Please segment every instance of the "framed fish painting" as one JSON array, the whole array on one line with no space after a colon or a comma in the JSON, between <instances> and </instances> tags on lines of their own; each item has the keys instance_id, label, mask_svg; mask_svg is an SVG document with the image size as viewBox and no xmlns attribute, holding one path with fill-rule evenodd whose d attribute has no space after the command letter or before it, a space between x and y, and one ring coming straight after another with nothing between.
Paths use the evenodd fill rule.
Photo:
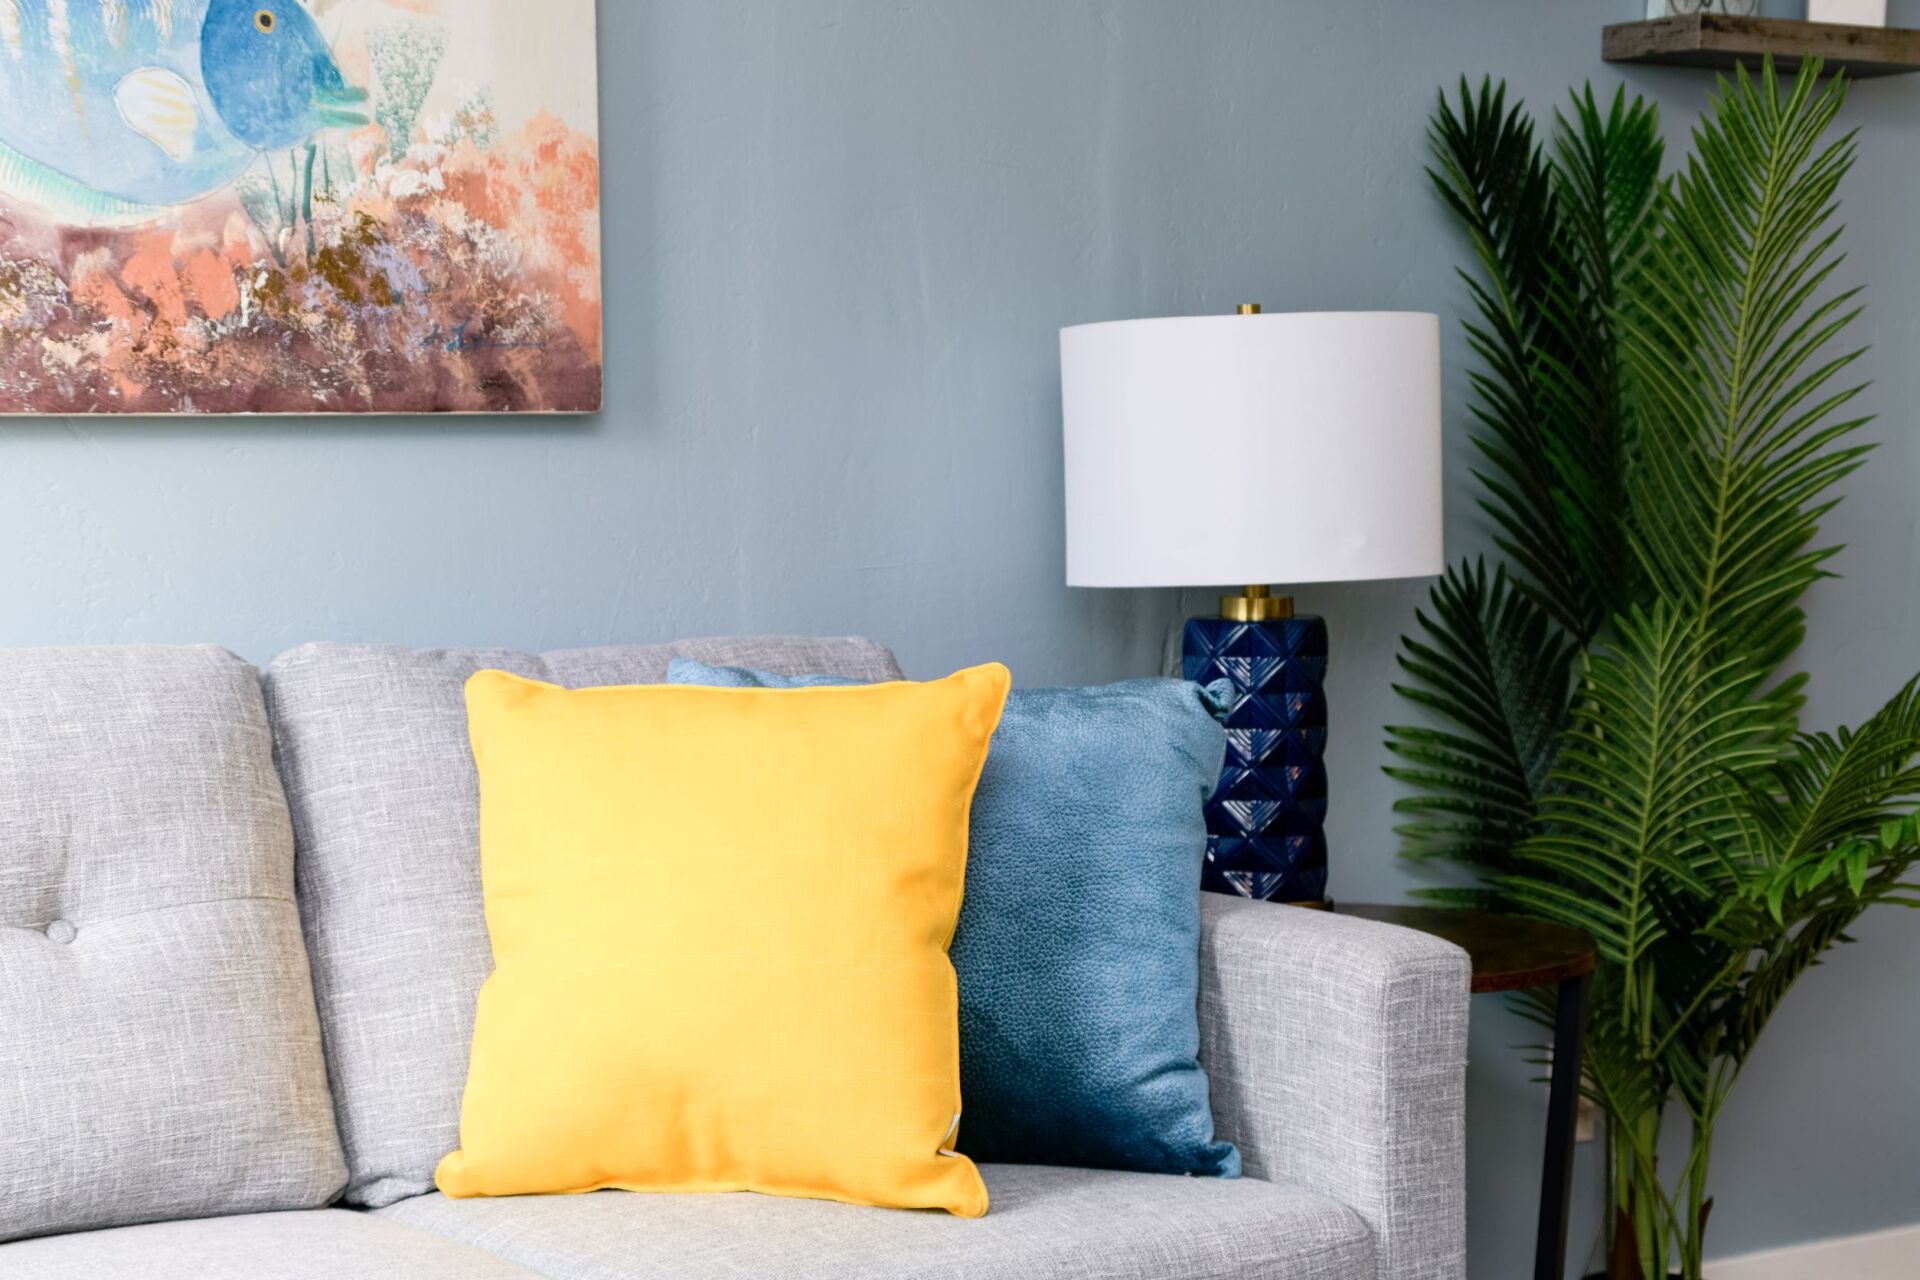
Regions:
<instances>
[{"instance_id":1,"label":"framed fish painting","mask_svg":"<svg viewBox=\"0 0 1920 1280\"><path fill-rule=\"evenodd\" d=\"M320 414L594 412L602 399L599 179L594 0L0 0L0 414Z\"/></svg>"}]
</instances>

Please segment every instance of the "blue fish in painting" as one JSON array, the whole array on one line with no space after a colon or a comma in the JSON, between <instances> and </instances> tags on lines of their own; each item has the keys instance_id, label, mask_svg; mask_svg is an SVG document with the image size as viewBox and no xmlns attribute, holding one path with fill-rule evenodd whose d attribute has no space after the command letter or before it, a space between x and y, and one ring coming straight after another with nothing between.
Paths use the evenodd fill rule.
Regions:
<instances>
[{"instance_id":1,"label":"blue fish in painting","mask_svg":"<svg viewBox=\"0 0 1920 1280\"><path fill-rule=\"evenodd\" d=\"M0 0L0 193L78 222L137 220L210 194L238 178L262 153L302 146L327 128L365 124L365 91L347 84L324 37L299 0Z\"/></svg>"}]
</instances>

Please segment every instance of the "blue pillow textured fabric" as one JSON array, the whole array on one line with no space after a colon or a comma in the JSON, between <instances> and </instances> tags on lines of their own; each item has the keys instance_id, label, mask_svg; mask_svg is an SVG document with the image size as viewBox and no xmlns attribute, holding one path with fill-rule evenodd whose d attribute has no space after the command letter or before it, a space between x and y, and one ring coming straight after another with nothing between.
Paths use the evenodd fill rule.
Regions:
<instances>
[{"instance_id":1,"label":"blue pillow textured fabric","mask_svg":"<svg viewBox=\"0 0 1920 1280\"><path fill-rule=\"evenodd\" d=\"M958 1148L975 1160L1110 1168L1172 1174L1239 1176L1241 1156L1231 1144L1215 1140L1207 1079L1197 1061L1199 887L1206 840L1203 806L1217 784L1225 752L1216 692L1175 680L1143 680L1094 689L1015 691L1007 705L974 800L965 899L951 954L959 978L963 1116ZM835 677L786 677L674 659L669 682L714 686L790 688L851 683Z\"/></svg>"}]
</instances>

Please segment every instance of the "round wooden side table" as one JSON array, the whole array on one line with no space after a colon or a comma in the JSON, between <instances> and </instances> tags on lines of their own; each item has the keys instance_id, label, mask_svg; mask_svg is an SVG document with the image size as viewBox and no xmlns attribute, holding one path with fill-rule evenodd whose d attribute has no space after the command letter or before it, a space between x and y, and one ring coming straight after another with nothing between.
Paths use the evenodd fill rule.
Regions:
<instances>
[{"instance_id":1,"label":"round wooden side table","mask_svg":"<svg viewBox=\"0 0 1920 1280\"><path fill-rule=\"evenodd\" d=\"M1587 992L1598 958L1594 940L1578 929L1492 912L1411 905L1402 906L1340 903L1334 910L1341 914L1405 927L1453 942L1467 952L1472 962L1471 993L1478 995L1557 985L1558 995L1547 1131L1534 1280L1563 1280L1583 1047L1582 1038Z\"/></svg>"}]
</instances>

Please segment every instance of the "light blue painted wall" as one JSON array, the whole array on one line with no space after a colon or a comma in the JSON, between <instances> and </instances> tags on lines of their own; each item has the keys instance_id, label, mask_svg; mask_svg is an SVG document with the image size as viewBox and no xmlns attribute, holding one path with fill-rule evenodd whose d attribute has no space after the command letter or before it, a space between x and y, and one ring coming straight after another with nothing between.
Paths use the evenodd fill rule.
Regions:
<instances>
[{"instance_id":1,"label":"light blue painted wall","mask_svg":"<svg viewBox=\"0 0 1920 1280\"><path fill-rule=\"evenodd\" d=\"M1090 682L1155 670L1167 629L1203 595L1069 593L1063 586L1055 332L1063 323L1220 310L1247 299L1278 308L1412 308L1448 314L1453 423L1461 421L1459 244L1424 186L1422 133L1437 81L1493 71L1539 105L1585 77L1654 94L1677 137L1704 99L1700 73L1612 70L1597 59L1600 24L1637 15L1642 1L1400 0L614 0L601 10L610 368L607 414L587 422L156 423L45 421L0 428L0 644L218 640L257 660L308 638L545 647L747 630L852 631L884 637L921 674L997 657L1028 683ZM1862 943L1807 979L1765 1044L1723 1126L1712 1237L1720 1254L1920 1219L1920 1104L1910 1082L1920 1055L1920 919L1869 920ZM1871 283L1867 367L1885 446L1829 529L1852 548L1813 600L1813 724L1859 718L1920 664L1912 406L1920 396L1920 255L1913 251L1920 170L1920 79L1863 85L1849 110L1863 143L1848 197L1853 278ZM1350 899L1393 898L1414 881L1394 860L1378 726L1403 712L1389 692L1393 647L1423 589L1390 585L1300 592L1335 628L1336 893ZM1472 1275L1495 1279L1525 1272L1544 1098L1509 1048L1531 1034L1494 1004L1477 1009L1472 1084ZM1239 475L1228 460L1168 458L1226 501L1283 501L1291 477ZM1485 543L1468 503L1463 441L1453 439L1450 535L1456 555Z\"/></svg>"}]
</instances>

